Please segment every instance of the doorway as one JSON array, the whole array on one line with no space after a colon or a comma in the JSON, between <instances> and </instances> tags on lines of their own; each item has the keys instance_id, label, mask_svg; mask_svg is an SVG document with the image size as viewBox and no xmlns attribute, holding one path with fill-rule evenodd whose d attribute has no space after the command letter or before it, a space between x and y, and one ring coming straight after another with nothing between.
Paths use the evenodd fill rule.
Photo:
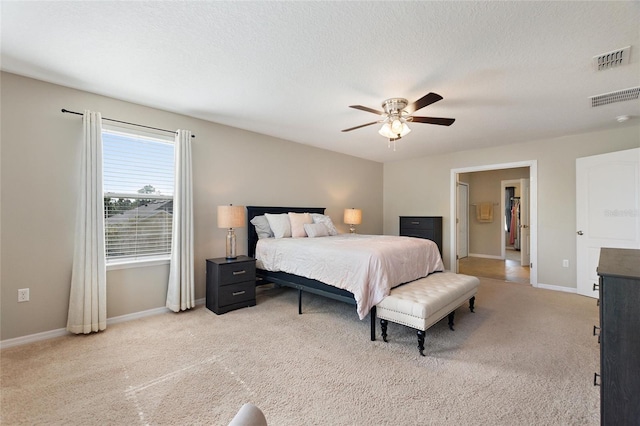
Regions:
<instances>
[{"instance_id":1,"label":"doorway","mask_svg":"<svg viewBox=\"0 0 640 426\"><path fill-rule=\"evenodd\" d=\"M533 287L537 287L537 160L520 162L490 165L456 169L451 169L451 217L456 219L450 221L450 233L452 245L450 253L451 264L450 269L456 272L460 272L461 263L464 271L473 270L475 275L496 278L501 278L511 281L530 283ZM491 192L481 195L482 202L492 202L498 212L495 216L496 223L491 226L484 226L483 233L492 228L502 236L493 237L498 246L493 246L488 255L474 253L475 247L473 241L469 241L469 257L460 262L458 254L458 235L459 229L457 221L458 215L458 180L464 180L464 175L476 172L498 171L517 168L528 168L528 179L525 183L518 178L518 183L526 188L529 203L527 223L522 223L525 227L527 233L521 236L528 238L528 242L525 253L511 253L498 239L505 241L505 234L499 230L504 223L504 192L499 183ZM470 200L469 217L475 217L473 197L474 188L469 186Z\"/></svg>"},{"instance_id":2,"label":"doorway","mask_svg":"<svg viewBox=\"0 0 640 426\"><path fill-rule=\"evenodd\" d=\"M530 186L529 177L525 178L502 180L500 184L502 197L501 202L501 214L503 214L503 222L500 227L501 235L501 258L506 259L519 260L521 267L529 267L530 263L530 245L529 210Z\"/></svg>"},{"instance_id":3,"label":"doorway","mask_svg":"<svg viewBox=\"0 0 640 426\"><path fill-rule=\"evenodd\" d=\"M458 273L526 284L530 283L528 224L528 199L529 167L523 168L505 169L468 173L458 176L469 182L474 193L474 203L477 207L481 201L492 200L493 220L478 222L473 205L469 214L472 218L471 234L468 238L473 241L473 252L468 259L458 255ZM458 216L458 231L459 237L463 228L460 224L463 216ZM459 197L458 202L458 212L463 210Z\"/></svg>"}]
</instances>

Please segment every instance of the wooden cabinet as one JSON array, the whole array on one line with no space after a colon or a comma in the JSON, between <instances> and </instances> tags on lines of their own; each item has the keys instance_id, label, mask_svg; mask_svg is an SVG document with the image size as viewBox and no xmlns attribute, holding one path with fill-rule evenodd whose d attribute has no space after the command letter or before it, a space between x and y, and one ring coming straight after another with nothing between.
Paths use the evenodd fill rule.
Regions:
<instances>
[{"instance_id":1,"label":"wooden cabinet","mask_svg":"<svg viewBox=\"0 0 640 426\"><path fill-rule=\"evenodd\" d=\"M207 259L206 278L206 307L217 314L222 314L240 308L256 305L256 294L255 290L256 280L256 276L255 259L247 256L239 256L235 259L218 258L212 259Z\"/></svg>"},{"instance_id":2,"label":"wooden cabinet","mask_svg":"<svg viewBox=\"0 0 640 426\"><path fill-rule=\"evenodd\" d=\"M437 244L441 257L442 255L442 240L443 236L442 231L442 217L420 216L400 216L400 236L405 236L429 239L433 241Z\"/></svg>"},{"instance_id":3,"label":"wooden cabinet","mask_svg":"<svg viewBox=\"0 0 640 426\"><path fill-rule=\"evenodd\" d=\"M638 312L640 305L640 250L601 248L598 271L600 277L599 292L600 304L600 347L601 425L640 425L640 316Z\"/></svg>"}]
</instances>

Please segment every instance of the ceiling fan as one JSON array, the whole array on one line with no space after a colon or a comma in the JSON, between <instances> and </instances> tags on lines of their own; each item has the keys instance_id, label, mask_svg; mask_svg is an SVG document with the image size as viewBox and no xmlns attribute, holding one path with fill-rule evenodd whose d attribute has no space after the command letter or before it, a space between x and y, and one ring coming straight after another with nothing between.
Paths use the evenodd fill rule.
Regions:
<instances>
[{"instance_id":1,"label":"ceiling fan","mask_svg":"<svg viewBox=\"0 0 640 426\"><path fill-rule=\"evenodd\" d=\"M407 125L408 122L422 123L449 126L456 120L452 118L445 118L414 116L412 114L421 109L438 101L443 99L441 95L431 92L411 104L404 98L391 98L386 100L382 103L383 111L376 110L371 108L359 105L352 105L349 107L384 116L381 120L375 121L343 130L341 132L346 132L379 123L383 123L383 127L378 132L383 136L389 139L390 142L395 141L408 134L411 130Z\"/></svg>"}]
</instances>

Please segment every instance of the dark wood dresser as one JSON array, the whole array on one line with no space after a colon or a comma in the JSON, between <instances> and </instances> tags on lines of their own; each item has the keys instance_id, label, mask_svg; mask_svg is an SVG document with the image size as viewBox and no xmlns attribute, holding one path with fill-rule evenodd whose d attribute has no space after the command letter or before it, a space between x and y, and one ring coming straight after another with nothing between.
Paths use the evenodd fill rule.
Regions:
<instances>
[{"instance_id":1,"label":"dark wood dresser","mask_svg":"<svg viewBox=\"0 0 640 426\"><path fill-rule=\"evenodd\" d=\"M601 425L640 425L640 316L638 312L640 305L640 250L632 249L623 249L601 248L598 270L599 277L600 335L600 379ZM599 376L596 373L595 385Z\"/></svg>"},{"instance_id":2,"label":"dark wood dresser","mask_svg":"<svg viewBox=\"0 0 640 426\"><path fill-rule=\"evenodd\" d=\"M256 305L256 274L255 259L247 256L239 256L235 259L217 258L211 259L207 259L206 278L206 307L217 314L222 314L237 309Z\"/></svg>"},{"instance_id":3,"label":"dark wood dresser","mask_svg":"<svg viewBox=\"0 0 640 426\"><path fill-rule=\"evenodd\" d=\"M413 237L429 239L433 241L437 244L441 257L443 254L443 245L442 216L400 216L399 235Z\"/></svg>"}]
</instances>

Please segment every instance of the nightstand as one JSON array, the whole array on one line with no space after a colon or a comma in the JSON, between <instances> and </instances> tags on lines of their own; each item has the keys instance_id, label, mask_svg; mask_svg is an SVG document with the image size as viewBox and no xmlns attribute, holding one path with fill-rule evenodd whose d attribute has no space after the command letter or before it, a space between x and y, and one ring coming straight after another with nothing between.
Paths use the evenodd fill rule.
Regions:
<instances>
[{"instance_id":1,"label":"nightstand","mask_svg":"<svg viewBox=\"0 0 640 426\"><path fill-rule=\"evenodd\" d=\"M206 280L206 307L217 314L222 314L237 309L256 305L256 294L255 290L256 282L256 277L255 258L244 256L239 256L235 259L217 258L211 259L207 259Z\"/></svg>"}]
</instances>

